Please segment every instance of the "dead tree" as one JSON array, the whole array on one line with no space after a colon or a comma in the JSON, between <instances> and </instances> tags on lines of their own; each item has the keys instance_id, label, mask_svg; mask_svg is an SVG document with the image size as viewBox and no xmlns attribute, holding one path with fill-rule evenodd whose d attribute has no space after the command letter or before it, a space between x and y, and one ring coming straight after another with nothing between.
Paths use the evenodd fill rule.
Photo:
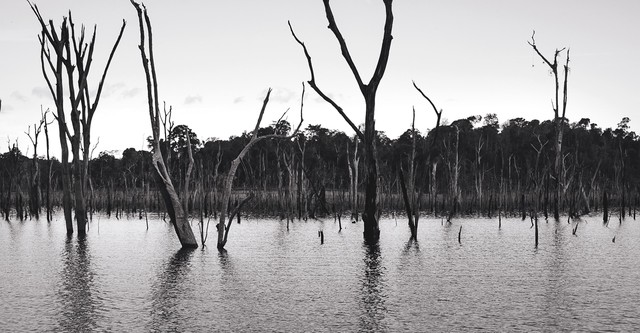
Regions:
<instances>
[{"instance_id":1,"label":"dead tree","mask_svg":"<svg viewBox=\"0 0 640 333\"><path fill-rule=\"evenodd\" d=\"M562 188L562 181L561 177L562 159L563 126L566 120L567 90L567 85L569 69L569 49L567 49L566 56L566 62L564 66L564 76L562 106L562 112L560 115L560 101L559 97L560 83L558 67L558 55L567 48L556 49L553 58L553 63L543 56L537 47L535 41L535 30L532 35L531 40L527 42L549 67L554 77L555 85L555 103L552 99L552 106L554 113L555 137L555 157L553 177L555 178L554 184L555 188L554 195L554 219L559 220L559 204Z\"/></svg>"},{"instance_id":2,"label":"dead tree","mask_svg":"<svg viewBox=\"0 0 640 333\"><path fill-rule=\"evenodd\" d=\"M444 146L444 150L446 153L446 165L449 171L450 180L451 206L448 221L450 222L451 218L457 213L460 202L461 195L459 183L461 166L460 164L459 147L460 128L456 125L451 125L455 130L455 142L453 145L447 141L443 142ZM443 160L445 156L443 155Z\"/></svg>"},{"instance_id":3,"label":"dead tree","mask_svg":"<svg viewBox=\"0 0 640 333\"><path fill-rule=\"evenodd\" d=\"M347 142L347 156L349 175L350 183L349 192L349 196L351 207L351 217L353 221L358 221L358 194L359 172L359 165L360 157L358 154L358 138L354 138L354 146L353 159L350 153L349 145Z\"/></svg>"},{"instance_id":4,"label":"dead tree","mask_svg":"<svg viewBox=\"0 0 640 333\"><path fill-rule=\"evenodd\" d=\"M287 139L293 138L298 132L303 122L303 111L304 95L305 89L303 84L300 113L300 122L292 134L288 136L285 134L276 132L272 134L258 136L260 126L272 89L270 88L267 92L250 141L246 144L237 156L232 162L224 182L224 187L222 191L221 205L219 221L217 225L218 234L217 249L223 249L226 244L231 224L235 216L246 202L252 198L251 194L235 205L229 213L227 220L227 215L236 172L242 160L250 149L257 143L263 140L272 138ZM275 123L280 124L284 115Z\"/></svg>"},{"instance_id":5,"label":"dead tree","mask_svg":"<svg viewBox=\"0 0 640 333\"><path fill-rule=\"evenodd\" d=\"M375 142L376 135L375 126L375 105L377 89L384 74L388 62L392 38L393 15L392 8L392 0L383 0L386 15L381 49L376 67L368 84L364 82L352 58L345 41L336 24L329 0L323 0L326 16L329 24L328 28L333 32L340 46L342 54L356 80L365 101L365 123L364 134L360 131L344 112L342 108L338 105L317 86L315 80L315 75L310 55L304 43L296 36L289 22L289 27L294 38L301 46L307 59L311 77L308 83L325 101L332 105L351 127L363 143L363 151L365 159L365 202L363 215L364 227L364 237L367 244L377 244L379 237L377 189L378 185L378 175Z\"/></svg>"},{"instance_id":6,"label":"dead tree","mask_svg":"<svg viewBox=\"0 0 640 333\"><path fill-rule=\"evenodd\" d=\"M39 216L41 207L41 197L40 180L39 163L37 154L38 140L44 124L46 120L43 113L41 119L38 124L33 124L33 136L30 125L26 133L32 144L34 149L32 162L29 198L30 196L29 207L29 214L39 220Z\"/></svg>"},{"instance_id":7,"label":"dead tree","mask_svg":"<svg viewBox=\"0 0 640 333\"><path fill-rule=\"evenodd\" d=\"M85 42L84 25L81 29L79 38L76 38L76 29L69 11L69 17L64 17L59 33L55 29L53 20L49 20L47 24L41 15L36 5L29 3L41 26L42 31L39 39L41 47L41 62L42 72L56 106L56 112L55 116L58 123L62 155L63 177L63 206L67 228L67 233L73 233L71 214L72 186L78 236L86 235L86 197L91 127L93 118L99 102L107 72L124 31L126 24L124 20L117 39L114 44L106 64L94 96L91 96L91 89L87 80L92 64L96 33L95 25L90 42ZM64 99L65 87L68 93L71 130L67 124ZM73 168L68 164L69 150L67 142L70 142L73 159ZM54 77L54 82L49 78L52 73ZM51 46L54 52L49 51Z\"/></svg>"},{"instance_id":8,"label":"dead tree","mask_svg":"<svg viewBox=\"0 0 640 333\"><path fill-rule=\"evenodd\" d=\"M417 232L419 217L415 192L415 168L416 142L415 119L415 108L413 108L411 134L412 132L412 146L411 155L408 160L409 172L408 180L406 183L401 161L398 171L398 176L401 188L402 196L408 221L409 228L411 233L410 240L417 240Z\"/></svg>"},{"instance_id":9,"label":"dead tree","mask_svg":"<svg viewBox=\"0 0 640 333\"><path fill-rule=\"evenodd\" d=\"M153 53L153 44L152 29L149 17L145 6L139 4L132 0L131 2L137 11L140 31L140 42L139 47L146 80L147 88L148 108L153 135L152 162L159 180L159 187L172 224L183 248L196 248L198 245L180 200L172 182L170 174L165 164L160 144L160 110L158 100L157 78ZM148 34L148 42L145 41L145 34ZM147 48L149 53L147 57Z\"/></svg>"},{"instance_id":10,"label":"dead tree","mask_svg":"<svg viewBox=\"0 0 640 333\"><path fill-rule=\"evenodd\" d=\"M183 189L183 207L186 215L189 216L189 195L190 197L189 186L194 165L194 161L190 136L190 132L191 131L187 130L187 136L186 134L187 139L188 161L189 161L185 175L185 181Z\"/></svg>"},{"instance_id":11,"label":"dead tree","mask_svg":"<svg viewBox=\"0 0 640 333\"><path fill-rule=\"evenodd\" d=\"M53 213L52 211L51 198L52 176L53 165L50 156L50 142L49 137L48 126L54 122L47 122L47 116L50 110L46 109L48 110L41 116L44 120L44 128L46 148L47 168L47 179L45 201L47 218L47 222L51 222Z\"/></svg>"},{"instance_id":12,"label":"dead tree","mask_svg":"<svg viewBox=\"0 0 640 333\"><path fill-rule=\"evenodd\" d=\"M529 143L536 153L536 157L533 172L532 179L534 187L535 203L535 216L537 219L537 215L540 210L540 201L542 194L542 187L545 178L543 174L539 169L540 161L544 148L548 144L548 139L543 143L540 138L539 134L534 133L535 136L538 142L538 147L534 146L533 143Z\"/></svg>"},{"instance_id":13,"label":"dead tree","mask_svg":"<svg viewBox=\"0 0 640 333\"><path fill-rule=\"evenodd\" d=\"M432 153L433 147L436 143L438 138L439 130L440 123L443 110L442 109L438 110L432 100L419 88L415 82L412 82L414 87L429 103L432 107L437 117L436 121L436 125L434 129L434 138L429 145L427 149L427 161L430 165L429 168L431 171L431 196L435 207L435 200L437 185L436 180L437 160L434 159L434 155Z\"/></svg>"}]
</instances>

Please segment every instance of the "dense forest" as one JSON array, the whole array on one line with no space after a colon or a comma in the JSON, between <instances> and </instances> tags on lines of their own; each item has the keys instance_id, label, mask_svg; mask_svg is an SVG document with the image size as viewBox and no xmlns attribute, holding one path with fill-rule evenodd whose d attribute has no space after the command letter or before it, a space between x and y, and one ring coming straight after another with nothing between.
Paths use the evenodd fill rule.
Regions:
<instances>
[{"instance_id":1,"label":"dense forest","mask_svg":"<svg viewBox=\"0 0 640 333\"><path fill-rule=\"evenodd\" d=\"M605 222L615 213L622 222L626 214L635 214L640 192L640 145L637 135L629 130L629 117L622 118L616 129L602 129L585 118L571 124L566 117L570 49L556 49L552 59L545 57L537 48L534 31L528 43L546 65L555 80L554 119L542 121L516 118L501 124L495 114L479 115L440 124L442 112L414 82L414 86L433 108L438 118L433 129L422 132L415 126L415 109L412 126L395 140L375 129L375 103L377 90L386 69L391 46L393 21L392 0L384 0L385 16L382 45L375 70L368 81L361 76L326 0L324 4L328 25L341 48L341 52L364 98L364 123L358 127L316 82L312 57L301 36L296 35L292 23L288 22L292 39L298 43L308 65L310 78L302 84L300 123L295 125L282 118L266 127L260 124L272 90L268 90L254 130L225 140L202 140L186 125L175 125L171 119L171 107L160 108L150 20L145 6L131 1L138 15L140 38L139 50L145 77L152 135L148 139L148 150L125 149L120 158L106 152L93 156L98 143L91 143L91 127L110 64L126 27L124 20L98 82L88 82L96 33L86 41L84 28L77 33L71 16L63 17L60 32L42 16L36 5L29 3L42 29L40 40L42 72L56 106L53 115L58 129L61 154L59 161L51 158L48 113L43 113L40 122L27 130L33 156L24 156L16 141L0 159L0 210L4 219L39 217L44 210L49 221L55 208L62 207L68 234L74 233L73 219L77 222L78 235L83 236L94 212L145 217L150 211L167 213L183 247L198 247L188 219L198 219L202 245L206 239L209 218L217 218L218 248L224 247L232 220L244 214L275 216L288 220L331 216L341 223L342 215L353 221L363 220L365 242L376 245L379 237L378 218L383 214L405 213L415 240L420 214L450 218L472 214L487 216L514 214L537 221L539 216L559 220L562 213L574 217L602 210ZM302 128L305 90L307 86L337 111L351 128L352 136L317 125ZM38 156L38 139L44 129L46 158Z\"/></svg>"},{"instance_id":2,"label":"dense forest","mask_svg":"<svg viewBox=\"0 0 640 333\"><path fill-rule=\"evenodd\" d=\"M454 121L423 133L411 128L395 139L390 139L382 131L376 134L376 156L379 167L380 210L386 214L406 213L402 198L401 181L416 185L409 192L415 195L420 213L446 217L470 214L493 216L500 214L551 215L553 210L553 122L515 118L501 124L494 113ZM243 212L292 219L350 215L350 220L357 220L362 208L362 151L356 138L318 125L309 125L289 140L265 140L258 143L243 159L235 177L233 202L250 194L252 198L243 208ZM640 139L628 128L629 118L624 117L615 129L602 129L587 118L565 125L561 172L558 179L561 191L558 211L575 216L603 209L603 201L616 208L608 211L621 219L634 213L639 203L640 183ZM232 161L254 135L250 132L224 140L214 139L203 141L185 125L173 125L168 118L161 144L171 177L188 213L194 218L216 216L220 208L221 186ZM89 161L89 214L99 211L107 214L143 216L148 211L162 211L164 206L157 190L157 178L151 162L152 155L149 151L127 148L119 158L105 151ZM51 212L62 203L61 165L56 158L23 156L24 147L13 144L8 152L0 155L0 205L4 220L37 217L42 211ZM282 121L259 129L258 136L289 133L293 130L288 122Z\"/></svg>"}]
</instances>

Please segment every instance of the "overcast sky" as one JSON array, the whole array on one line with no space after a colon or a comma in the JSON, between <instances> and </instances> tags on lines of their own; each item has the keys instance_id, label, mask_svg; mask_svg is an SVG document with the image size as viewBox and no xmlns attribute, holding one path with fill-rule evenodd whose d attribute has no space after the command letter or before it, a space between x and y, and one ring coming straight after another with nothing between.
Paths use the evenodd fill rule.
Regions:
<instances>
[{"instance_id":1,"label":"overcast sky","mask_svg":"<svg viewBox=\"0 0 640 333\"><path fill-rule=\"evenodd\" d=\"M424 132L434 126L435 116L425 100L413 88L411 83L414 79L444 113L442 117L451 121L472 115L497 113L501 123L516 117L545 120L552 118L551 99L554 93L554 81L547 68L527 43L534 29L539 49L550 59L556 48L571 47L571 54L567 116L571 122L587 117L603 128L615 127L624 115L630 117L632 130L640 133L640 0L599 1L589 0L518 1L514 0L450 0L446 1L396 0L393 6L395 19L391 52L387 70L378 91L376 116L378 129L394 139L410 126L412 105L417 109L417 127ZM173 106L175 123L189 125L201 139L227 137L252 130L267 88L275 89L262 124L267 126L290 107L289 122L298 123L301 83L309 79L306 59L288 31L287 20L291 20L298 36L305 42L314 61L317 84L343 108L356 124L364 123L364 103L353 77L340 54L338 45L327 24L321 0L152 1L146 1L153 26L160 99ZM127 27L110 69L101 101L94 120L93 143L100 141L97 151L145 148L144 139L150 134L144 76L138 49L139 37L136 12L128 0L36 0L44 19L53 19L57 26L70 9L77 25L97 26L97 47L90 81L95 87L123 19L127 20ZM25 0L3 0L0 7L0 97L3 106L0 115L0 152L7 151L7 140L18 141L24 154L30 142L23 132L40 118L40 107L55 109L40 68L38 35L41 29ZM381 0L333 0L332 5L335 16L362 76L368 81L378 58L384 21L384 7ZM334 110L309 89L305 101L305 124L318 124L352 134L348 126ZM43 143L38 154L44 154Z\"/></svg>"}]
</instances>

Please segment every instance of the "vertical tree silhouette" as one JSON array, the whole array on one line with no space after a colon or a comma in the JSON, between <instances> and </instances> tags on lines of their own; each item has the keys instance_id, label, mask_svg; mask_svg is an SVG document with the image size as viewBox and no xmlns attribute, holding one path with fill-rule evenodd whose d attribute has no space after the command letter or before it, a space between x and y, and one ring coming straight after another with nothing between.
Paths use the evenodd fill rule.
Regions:
<instances>
[{"instance_id":1,"label":"vertical tree silhouette","mask_svg":"<svg viewBox=\"0 0 640 333\"><path fill-rule=\"evenodd\" d=\"M531 41L527 41L534 50L550 68L555 80L555 103L552 99L552 106L554 113L555 137L555 151L554 170L553 175L555 179L554 184L555 188L554 195L554 219L559 220L559 206L562 183L561 174L562 162L563 127L566 120L567 90L567 83L569 68L569 49L563 48L555 50L553 59L553 63L543 56L537 47L535 40L535 30L531 37ZM559 92L560 86L558 66L558 56L566 49L566 62L564 66L564 76L562 106L562 114L559 113L560 107Z\"/></svg>"},{"instance_id":2,"label":"vertical tree silhouette","mask_svg":"<svg viewBox=\"0 0 640 333\"><path fill-rule=\"evenodd\" d=\"M29 214L39 220L39 216L41 207L41 197L40 180L39 163L37 154L38 140L44 124L46 120L43 112L41 119L38 124L33 124L33 136L31 130L31 126L28 127L28 131L26 133L32 144L34 149L33 154L30 180L29 203Z\"/></svg>"},{"instance_id":3,"label":"vertical tree silhouette","mask_svg":"<svg viewBox=\"0 0 640 333\"><path fill-rule=\"evenodd\" d=\"M170 174L165 162L160 145L160 110L158 100L157 78L153 53L153 44L152 29L149 17L147 13L146 7L132 0L131 2L137 11L140 31L140 43L139 47L147 85L147 92L150 121L153 134L152 152L152 162L159 180L159 188L163 198L172 224L183 248L196 248L198 245L188 220L187 216L172 182ZM148 37L148 45L145 41L145 24ZM149 56L147 58L147 48L149 52Z\"/></svg>"},{"instance_id":4,"label":"vertical tree silhouette","mask_svg":"<svg viewBox=\"0 0 640 333\"><path fill-rule=\"evenodd\" d=\"M41 62L42 72L54 101L56 108L55 117L58 123L59 135L61 147L63 174L63 206L68 234L74 233L71 214L72 202L72 190L74 203L78 235L83 236L86 232L86 201L87 181L90 146L90 138L92 121L99 102L106 75L127 23L124 20L117 39L113 46L99 82L95 95L91 97L90 88L87 80L92 64L96 33L95 25L90 42L85 42L84 26L81 27L79 38L76 38L76 31L70 11L68 18L63 16L62 25L57 32L52 19L47 24L41 15L37 6L29 2L30 6L41 26L42 30L39 40L41 47ZM68 142L70 142L73 159L73 169L69 164L69 149ZM67 122L65 106L69 107L68 112L71 122L71 130ZM64 100L65 87L67 90L69 102L66 106ZM54 81L49 78L53 73ZM53 53L49 50L53 47Z\"/></svg>"},{"instance_id":5,"label":"vertical tree silhouette","mask_svg":"<svg viewBox=\"0 0 640 333\"><path fill-rule=\"evenodd\" d=\"M351 56L345 41L335 21L329 0L323 0L326 16L329 23L328 27L334 34L340 46L342 54L356 80L365 101L365 126L363 134L344 112L342 108L323 92L316 84L314 71L310 55L305 45L295 34L289 21L290 30L294 38L301 46L306 56L311 76L308 83L323 99L334 107L355 132L363 144L363 149L365 169L365 205L362 217L364 222L364 234L365 242L369 244L376 244L379 238L378 211L378 200L377 196L378 176L375 141L376 137L375 124L375 100L378 87L386 69L389 56L392 38L393 15L392 10L392 0L383 0L385 8L385 17L384 31L381 49L376 67L368 84L364 82Z\"/></svg>"}]
</instances>

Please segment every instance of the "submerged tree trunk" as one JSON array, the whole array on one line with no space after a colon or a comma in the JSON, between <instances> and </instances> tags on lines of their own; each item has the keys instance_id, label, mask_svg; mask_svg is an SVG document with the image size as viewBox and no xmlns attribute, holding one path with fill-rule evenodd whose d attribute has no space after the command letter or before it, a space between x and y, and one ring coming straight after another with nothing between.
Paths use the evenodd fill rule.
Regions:
<instances>
[{"instance_id":1,"label":"submerged tree trunk","mask_svg":"<svg viewBox=\"0 0 640 333\"><path fill-rule=\"evenodd\" d=\"M52 164L50 156L50 145L48 129L49 124L46 119L47 112L43 115L43 119L45 120L44 124L46 148L47 166L47 174L46 197L46 206L47 222L51 222L52 218L51 195L52 171Z\"/></svg>"},{"instance_id":2,"label":"submerged tree trunk","mask_svg":"<svg viewBox=\"0 0 640 333\"><path fill-rule=\"evenodd\" d=\"M330 5L329 0L324 0L325 15L329 23L328 27L332 32L339 43L342 55L356 80L365 102L365 123L364 134L360 131L342 109L316 85L314 71L309 53L305 45L295 34L290 24L290 30L294 38L303 49L312 78L307 82L324 100L333 106L354 131L363 143L363 148L365 168L365 202L363 215L364 227L364 238L366 243L370 245L377 244L379 237L377 192L378 182L378 176L375 146L376 133L375 128L375 102L377 90L387 66L392 38L393 15L392 8L392 0L383 0L385 8L385 20L382 44L376 67L369 82L365 83L362 79L349 51L345 41L337 25Z\"/></svg>"},{"instance_id":3,"label":"submerged tree trunk","mask_svg":"<svg viewBox=\"0 0 640 333\"><path fill-rule=\"evenodd\" d=\"M124 31L126 24L124 20L117 39L112 48L94 96L92 97L87 78L91 67L96 33L95 28L89 42L85 43L84 26L80 31L80 36L76 39L76 31L70 12L68 18L64 16L59 33L55 28L52 20L46 23L36 5L30 3L31 8L41 26L40 44L41 48L40 56L42 73L55 103L58 123L62 155L63 181L63 205L68 234L73 232L71 213L72 190L79 236L86 234L86 200L85 200L90 142L90 129L93 117L97 107L108 70ZM70 111L70 118L73 132L72 134L66 121L64 103L65 85L68 93ZM69 164L69 153L67 141L71 143L73 158L73 169ZM51 71L56 80L52 83L49 77ZM81 141L84 145L81 155ZM68 76L63 80L63 72Z\"/></svg>"},{"instance_id":4,"label":"submerged tree trunk","mask_svg":"<svg viewBox=\"0 0 640 333\"><path fill-rule=\"evenodd\" d=\"M198 245L195 237L176 191L174 187L169 173L164 161L160 147L160 131L159 127L160 117L160 113L158 99L157 80L153 54L152 31L151 24L146 9L134 1L131 2L136 9L138 16L140 32L140 43L139 47L147 84L147 91L149 115L153 134L153 146L152 161L158 177L159 189L161 193L172 224L183 248L196 248ZM149 40L145 45L145 22ZM147 48L149 51L149 58L146 52Z\"/></svg>"},{"instance_id":5,"label":"submerged tree trunk","mask_svg":"<svg viewBox=\"0 0 640 333\"><path fill-rule=\"evenodd\" d=\"M37 154L38 139L45 121L46 120L43 112L39 125L34 124L33 137L31 134L30 126L27 135L32 143L34 151L33 153L31 173L29 198L30 196L29 205L30 215L38 220L40 215L41 205L41 199L40 176L39 162Z\"/></svg>"},{"instance_id":6,"label":"submerged tree trunk","mask_svg":"<svg viewBox=\"0 0 640 333\"><path fill-rule=\"evenodd\" d=\"M303 84L301 103L301 113L300 122L294 132L289 137L285 134L277 134L279 133L258 136L261 121L269 99L272 89L269 89L263 103L252 137L233 161L224 182L224 186L222 194L221 208L219 222L217 225L218 235L217 245L218 249L223 249L227 242L230 228L234 217L239 213L240 209L246 202L252 198L252 194L246 197L240 202L229 213L229 205L236 172L242 160L251 148L260 141L272 138L289 139L296 135L302 125L303 119L302 115L305 89ZM281 118L276 124L280 123Z\"/></svg>"},{"instance_id":7,"label":"submerged tree trunk","mask_svg":"<svg viewBox=\"0 0 640 333\"><path fill-rule=\"evenodd\" d=\"M398 175L401 187L402 194L404 203L411 235L409 240L417 240L417 225L413 218L413 214L409 196L408 197L407 189L405 185L404 176L402 168L398 168Z\"/></svg>"},{"instance_id":8,"label":"submerged tree trunk","mask_svg":"<svg viewBox=\"0 0 640 333\"><path fill-rule=\"evenodd\" d=\"M378 206L377 197L378 177L375 141L375 121L374 117L375 105L375 93L367 98L364 139L363 146L363 151L365 158L365 202L362 217L364 224L364 239L367 244L374 244L378 242L380 232L378 222Z\"/></svg>"},{"instance_id":9,"label":"submerged tree trunk","mask_svg":"<svg viewBox=\"0 0 640 333\"><path fill-rule=\"evenodd\" d=\"M555 147L554 170L553 172L555 189L554 194L554 218L559 221L559 210L561 195L562 181L561 177L562 159L563 127L566 117L567 93L567 86L569 67L569 50L567 50L566 57L566 62L564 66L564 77L562 107L562 114L559 113L560 107L560 101L559 94L560 86L557 56L566 48L560 49L556 49L554 55L552 63L539 51L535 42L535 31L534 31L529 44L534 50L538 54L551 70L554 77L555 85L555 104L552 100L552 105L554 113L554 120L555 138L554 149Z\"/></svg>"}]
</instances>

